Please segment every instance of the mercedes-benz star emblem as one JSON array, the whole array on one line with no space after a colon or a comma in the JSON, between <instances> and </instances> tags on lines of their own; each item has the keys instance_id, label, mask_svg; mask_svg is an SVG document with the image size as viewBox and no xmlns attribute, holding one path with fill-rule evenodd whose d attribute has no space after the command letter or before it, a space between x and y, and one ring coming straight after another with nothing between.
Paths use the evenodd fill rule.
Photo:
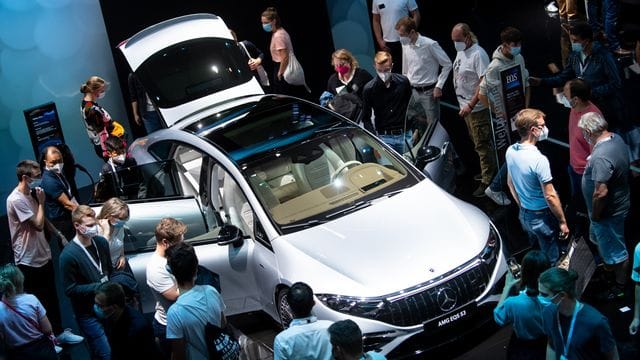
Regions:
<instances>
[{"instance_id":1,"label":"mercedes-benz star emblem","mask_svg":"<svg viewBox=\"0 0 640 360\"><path fill-rule=\"evenodd\" d=\"M452 289L448 287L443 287L438 290L437 295L437 302L439 307L442 311L447 312L453 309L457 304L457 296L456 292Z\"/></svg>"}]
</instances>

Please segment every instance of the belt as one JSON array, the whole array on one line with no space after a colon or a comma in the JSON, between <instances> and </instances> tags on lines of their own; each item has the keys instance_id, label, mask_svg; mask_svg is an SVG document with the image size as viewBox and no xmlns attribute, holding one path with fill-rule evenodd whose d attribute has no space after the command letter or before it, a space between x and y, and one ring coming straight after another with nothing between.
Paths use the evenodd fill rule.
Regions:
<instances>
[{"instance_id":1,"label":"belt","mask_svg":"<svg viewBox=\"0 0 640 360\"><path fill-rule=\"evenodd\" d=\"M537 215L541 215L546 213L550 210L549 208L545 208L540 210L531 210L523 208L521 208L522 211L528 213L532 213Z\"/></svg>"},{"instance_id":2,"label":"belt","mask_svg":"<svg viewBox=\"0 0 640 360\"><path fill-rule=\"evenodd\" d=\"M434 89L436 84L434 83L430 85L420 86L412 86L412 88L419 92L424 92Z\"/></svg>"},{"instance_id":3,"label":"belt","mask_svg":"<svg viewBox=\"0 0 640 360\"><path fill-rule=\"evenodd\" d=\"M380 135L401 135L405 132L403 128L390 128L386 129L382 129L376 131Z\"/></svg>"}]
</instances>

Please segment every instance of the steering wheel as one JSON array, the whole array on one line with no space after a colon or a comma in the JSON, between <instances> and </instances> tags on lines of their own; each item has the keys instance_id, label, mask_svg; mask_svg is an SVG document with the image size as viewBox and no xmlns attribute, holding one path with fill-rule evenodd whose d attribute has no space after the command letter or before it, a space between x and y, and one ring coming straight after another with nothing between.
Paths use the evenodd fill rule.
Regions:
<instances>
[{"instance_id":1,"label":"steering wheel","mask_svg":"<svg viewBox=\"0 0 640 360\"><path fill-rule=\"evenodd\" d=\"M359 161L355 160L351 160L346 162L341 165L331 174L330 178L330 182L333 182L336 178L341 172L349 167L354 166L360 165L363 164Z\"/></svg>"}]
</instances>

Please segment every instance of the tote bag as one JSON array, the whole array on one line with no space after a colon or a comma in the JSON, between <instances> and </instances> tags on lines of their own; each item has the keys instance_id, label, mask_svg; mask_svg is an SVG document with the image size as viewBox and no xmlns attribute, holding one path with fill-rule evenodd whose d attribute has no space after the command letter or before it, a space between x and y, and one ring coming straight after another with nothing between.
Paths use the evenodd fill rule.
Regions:
<instances>
[{"instance_id":1,"label":"tote bag","mask_svg":"<svg viewBox=\"0 0 640 360\"><path fill-rule=\"evenodd\" d=\"M305 86L309 92L310 91L306 84L305 80L304 71L301 65L293 52L289 52L289 60L286 68L283 74L283 77L286 82L291 85L296 85Z\"/></svg>"}]
</instances>

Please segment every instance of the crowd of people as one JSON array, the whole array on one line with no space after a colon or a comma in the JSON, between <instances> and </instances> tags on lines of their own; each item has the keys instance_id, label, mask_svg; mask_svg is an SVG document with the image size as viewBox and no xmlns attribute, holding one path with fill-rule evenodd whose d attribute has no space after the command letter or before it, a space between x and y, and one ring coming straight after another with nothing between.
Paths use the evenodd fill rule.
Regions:
<instances>
[{"instance_id":1,"label":"crowd of people","mask_svg":"<svg viewBox=\"0 0 640 360\"><path fill-rule=\"evenodd\" d=\"M630 274L636 284L634 316L628 330L635 335L640 325L640 246L628 250L624 224L630 210L629 151L622 135L631 122L622 103L620 71L614 57L630 55L621 45L610 22L611 1L607 1L604 22L607 44L602 44L597 16L591 15L587 23L575 10L575 1L559 1L561 16L572 42L562 70L547 78L530 76L521 53L523 35L516 27L506 27L500 34L501 43L490 58L467 23L458 23L450 30L456 53L453 62L436 41L419 33L420 13L415 0L372 1L373 31L379 51L374 55L375 76L359 66L358 61L348 49L337 49L330 58L334 71L319 102L358 122L400 154L421 143L429 125L440 121L440 97L451 72L460 115L464 120L479 160L480 173L474 178L480 183L473 196L487 196L501 206L517 203L520 221L533 249L524 257L519 279L508 271L504 291L493 315L499 325L512 324L514 332L507 351L510 358L581 358L586 354L616 359L617 348L606 317L580 300L576 287L577 274L557 267L571 233L580 233L593 244L594 255L612 275L605 299L621 298ZM187 225L173 218L163 218L155 228L156 248L146 268L146 282L156 302L152 324L143 317L137 293L137 285L124 253L125 225L130 216L127 204L117 197L105 201L98 215L89 206L78 204L77 195L64 171L63 153L54 145L44 149L41 161L23 160L16 167L18 184L6 200L14 263L0 267L0 336L10 359L54 359L63 345L86 341L95 359L118 359L142 357L182 359L233 358L239 356L237 333L226 322L224 301L215 283L203 279L194 248L183 240ZM332 323L313 316L314 296L310 286L301 282L290 285L287 296L294 320L274 338L274 359L380 359L385 357L374 352L363 353L362 332L351 319ZM529 107L530 89L535 86L554 88L559 103L570 108L568 123L572 214L566 213L553 183L549 161L536 145L550 136L543 112ZM97 156L104 161L103 174L136 164L128 155L125 130L98 102L108 90L108 81L94 75L81 85L81 117ZM285 74L289 62L294 60L293 44L275 8L269 7L260 16L263 30L271 34L269 52L274 66L269 73L262 65L266 55L248 40L238 42L249 67L266 92L306 97L306 85L288 83ZM501 71L516 66L519 72L520 107L511 120L517 139L506 147L503 166L499 166L491 119L501 112ZM150 133L162 127L152 101L133 74L128 80L134 121ZM53 238L59 243L61 284L83 337L62 326L50 242ZM577 226L576 214L585 213L589 225ZM408 123L406 114L421 114Z\"/></svg>"}]
</instances>

